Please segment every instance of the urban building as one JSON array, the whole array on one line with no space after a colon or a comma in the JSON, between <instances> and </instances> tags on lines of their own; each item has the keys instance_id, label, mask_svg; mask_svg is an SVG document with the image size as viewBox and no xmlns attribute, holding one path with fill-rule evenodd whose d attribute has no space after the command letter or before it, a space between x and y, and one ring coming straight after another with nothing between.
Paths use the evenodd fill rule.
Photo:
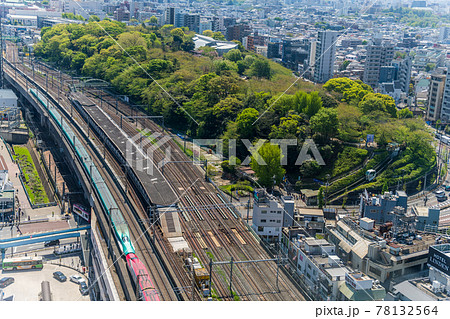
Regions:
<instances>
[{"instance_id":1,"label":"urban building","mask_svg":"<svg viewBox=\"0 0 450 319\"><path fill-rule=\"evenodd\" d=\"M130 12L128 8L124 5L122 5L115 11L114 12L114 19L118 21L129 21L130 19Z\"/></svg>"},{"instance_id":2,"label":"urban building","mask_svg":"<svg viewBox=\"0 0 450 319\"><path fill-rule=\"evenodd\" d=\"M16 108L18 107L17 103L18 99L14 92L12 90L8 89L0 89L0 110L4 110L6 108Z\"/></svg>"},{"instance_id":3,"label":"urban building","mask_svg":"<svg viewBox=\"0 0 450 319\"><path fill-rule=\"evenodd\" d=\"M267 45L267 56L269 59L280 58L281 58L280 50L281 46L281 43L279 42L269 42Z\"/></svg>"},{"instance_id":4,"label":"urban building","mask_svg":"<svg viewBox=\"0 0 450 319\"><path fill-rule=\"evenodd\" d=\"M220 56L221 56L226 53L233 49L236 49L239 45L233 42L223 41L213 39L213 38L202 35L196 34L193 38L196 50L202 47L206 46L214 48Z\"/></svg>"},{"instance_id":5,"label":"urban building","mask_svg":"<svg viewBox=\"0 0 450 319\"><path fill-rule=\"evenodd\" d=\"M345 274L345 279L344 283L340 285L339 292L337 300L344 301L383 301L386 295L386 289L379 284L379 281L375 280L364 274L361 272L357 271L355 272L350 272Z\"/></svg>"},{"instance_id":6,"label":"urban building","mask_svg":"<svg viewBox=\"0 0 450 319\"><path fill-rule=\"evenodd\" d=\"M416 223L415 228L422 231L427 230L437 230L438 226L439 226L440 210L439 208L426 207L416 206L412 206L411 209L412 213L416 216Z\"/></svg>"},{"instance_id":7,"label":"urban building","mask_svg":"<svg viewBox=\"0 0 450 319\"><path fill-rule=\"evenodd\" d=\"M362 45L362 39L354 38L350 38L346 39L343 39L341 42L341 46L344 48L355 48L360 45Z\"/></svg>"},{"instance_id":8,"label":"urban building","mask_svg":"<svg viewBox=\"0 0 450 319\"><path fill-rule=\"evenodd\" d=\"M428 91L427 106L427 110L426 119L433 122L441 119L441 111L443 104L444 90L446 79L447 70L443 68L439 68L431 75L430 82Z\"/></svg>"},{"instance_id":9,"label":"urban building","mask_svg":"<svg viewBox=\"0 0 450 319\"><path fill-rule=\"evenodd\" d=\"M443 26L440 28L439 37L439 41L441 42L445 42L450 39L450 26Z\"/></svg>"},{"instance_id":10,"label":"urban building","mask_svg":"<svg viewBox=\"0 0 450 319\"><path fill-rule=\"evenodd\" d=\"M243 38L247 36L251 33L251 29L250 28L247 24L244 24L240 23L242 24L237 24L226 27L226 38L228 41L237 40L241 42Z\"/></svg>"},{"instance_id":11,"label":"urban building","mask_svg":"<svg viewBox=\"0 0 450 319\"><path fill-rule=\"evenodd\" d=\"M374 88L376 88L379 82L380 74L380 70L382 66L389 66L394 56L394 46L390 42L384 41L380 38L374 38L367 46L367 53L365 62L364 67L363 82L369 85Z\"/></svg>"},{"instance_id":12,"label":"urban building","mask_svg":"<svg viewBox=\"0 0 450 319\"><path fill-rule=\"evenodd\" d=\"M392 63L397 69L397 79L395 79L399 81L401 91L407 94L409 92L409 88L411 80L412 62L412 57L408 54L404 59L400 60L396 60Z\"/></svg>"},{"instance_id":13,"label":"urban building","mask_svg":"<svg viewBox=\"0 0 450 319\"><path fill-rule=\"evenodd\" d=\"M255 190L254 197L252 227L262 240L269 242L277 242L280 240L281 236L282 227L288 227L293 225L294 219L294 199L290 196L282 196L279 202L274 196L270 195L264 190Z\"/></svg>"},{"instance_id":14,"label":"urban building","mask_svg":"<svg viewBox=\"0 0 450 319\"><path fill-rule=\"evenodd\" d=\"M450 76L446 76L446 79L443 93L442 100L441 117L444 122L449 122L450 120ZM449 69L447 69L448 73Z\"/></svg>"},{"instance_id":15,"label":"urban building","mask_svg":"<svg viewBox=\"0 0 450 319\"><path fill-rule=\"evenodd\" d=\"M334 67L336 47L336 43L338 32L334 31L319 31L318 36L317 43L316 41L314 72L314 81L318 83L324 83L333 77L334 73Z\"/></svg>"},{"instance_id":16,"label":"urban building","mask_svg":"<svg viewBox=\"0 0 450 319\"><path fill-rule=\"evenodd\" d=\"M374 220L378 223L384 223L388 221L392 221L394 216L392 213L395 207L399 207L404 209L406 212L407 208L407 194L403 191L397 191L395 195L390 192L386 192L385 194L370 197L367 191L361 194L360 207L360 213L361 217L367 217Z\"/></svg>"},{"instance_id":17,"label":"urban building","mask_svg":"<svg viewBox=\"0 0 450 319\"><path fill-rule=\"evenodd\" d=\"M427 277L419 277L404 281L394 285L392 290L385 299L389 301L393 300L410 301L439 301L450 300L450 244L437 244L429 247L428 260L428 264L429 269Z\"/></svg>"},{"instance_id":18,"label":"urban building","mask_svg":"<svg viewBox=\"0 0 450 319\"><path fill-rule=\"evenodd\" d=\"M316 300L338 300L339 286L345 281L345 274L353 270L349 267L344 265L338 256L336 255L335 246L324 239L317 239L308 235L302 227L296 226L283 228L281 242L281 251L286 256L296 276L300 277L300 281L311 296Z\"/></svg>"},{"instance_id":19,"label":"urban building","mask_svg":"<svg viewBox=\"0 0 450 319\"><path fill-rule=\"evenodd\" d=\"M8 168L4 158L1 154L0 157L0 221L3 222L7 221L13 218L14 214L14 202L15 196L14 188L8 177Z\"/></svg>"},{"instance_id":20,"label":"urban building","mask_svg":"<svg viewBox=\"0 0 450 319\"><path fill-rule=\"evenodd\" d=\"M336 252L343 262L349 264L352 268L378 280L382 283L386 283L406 275L416 274L426 269L428 258L428 250L430 246L436 244L437 236L432 234L418 234L414 228L414 219L409 219L409 217L400 215L395 221L377 226L373 229L364 229L365 224L361 225L358 221L349 217L345 217L339 220L335 226L329 225L326 226L326 231L330 242L336 244Z\"/></svg>"},{"instance_id":21,"label":"urban building","mask_svg":"<svg viewBox=\"0 0 450 319\"><path fill-rule=\"evenodd\" d=\"M183 26L189 28L189 30L199 33L200 31L200 15L196 14L184 14L183 17Z\"/></svg>"},{"instance_id":22,"label":"urban building","mask_svg":"<svg viewBox=\"0 0 450 319\"><path fill-rule=\"evenodd\" d=\"M168 24L176 26L176 16L178 12L179 14L179 8L169 7L165 9L164 14L164 24L168 25Z\"/></svg>"},{"instance_id":23,"label":"urban building","mask_svg":"<svg viewBox=\"0 0 450 319\"><path fill-rule=\"evenodd\" d=\"M379 79L379 83L383 83L392 82L396 80L398 75L398 69L396 66L392 65L388 66L382 66L380 69Z\"/></svg>"},{"instance_id":24,"label":"urban building","mask_svg":"<svg viewBox=\"0 0 450 319\"><path fill-rule=\"evenodd\" d=\"M307 64L309 57L310 48L309 47L309 42L307 39L297 38L292 39L283 39L282 44L282 61L285 66L290 69L298 72Z\"/></svg>"}]
</instances>

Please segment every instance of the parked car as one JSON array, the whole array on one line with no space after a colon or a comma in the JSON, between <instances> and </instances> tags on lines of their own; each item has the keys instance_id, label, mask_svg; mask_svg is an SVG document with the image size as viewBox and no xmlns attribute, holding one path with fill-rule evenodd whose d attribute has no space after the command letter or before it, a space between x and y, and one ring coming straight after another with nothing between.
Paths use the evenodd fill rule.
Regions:
<instances>
[{"instance_id":1,"label":"parked car","mask_svg":"<svg viewBox=\"0 0 450 319\"><path fill-rule=\"evenodd\" d=\"M439 190L435 192L436 197L438 198L445 197L445 192L443 190Z\"/></svg>"},{"instance_id":2,"label":"parked car","mask_svg":"<svg viewBox=\"0 0 450 319\"><path fill-rule=\"evenodd\" d=\"M61 271L57 271L53 273L53 277L56 279L61 282L65 282L67 279L67 278Z\"/></svg>"},{"instance_id":3,"label":"parked car","mask_svg":"<svg viewBox=\"0 0 450 319\"><path fill-rule=\"evenodd\" d=\"M59 245L60 243L59 239L54 240L48 241L44 243L44 247L47 247Z\"/></svg>"},{"instance_id":4,"label":"parked car","mask_svg":"<svg viewBox=\"0 0 450 319\"><path fill-rule=\"evenodd\" d=\"M89 290L88 286L85 281L84 281L80 283L79 290L82 295L85 295L89 294Z\"/></svg>"},{"instance_id":5,"label":"parked car","mask_svg":"<svg viewBox=\"0 0 450 319\"><path fill-rule=\"evenodd\" d=\"M447 200L448 198L448 197L444 195L445 196L437 197L438 202L443 202Z\"/></svg>"},{"instance_id":6,"label":"parked car","mask_svg":"<svg viewBox=\"0 0 450 319\"><path fill-rule=\"evenodd\" d=\"M12 277L4 277L0 279L0 288L4 288L10 285L15 282L14 278Z\"/></svg>"},{"instance_id":7,"label":"parked car","mask_svg":"<svg viewBox=\"0 0 450 319\"><path fill-rule=\"evenodd\" d=\"M85 284L85 280L82 276L78 275L73 275L71 276L70 277L70 281L75 282L73 283L81 284L83 281Z\"/></svg>"}]
</instances>

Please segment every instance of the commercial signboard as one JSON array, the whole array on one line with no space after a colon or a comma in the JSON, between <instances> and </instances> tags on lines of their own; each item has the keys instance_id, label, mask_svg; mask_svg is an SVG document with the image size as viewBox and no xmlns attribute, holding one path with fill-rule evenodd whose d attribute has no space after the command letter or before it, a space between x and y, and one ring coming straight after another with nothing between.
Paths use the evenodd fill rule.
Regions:
<instances>
[{"instance_id":1,"label":"commercial signboard","mask_svg":"<svg viewBox=\"0 0 450 319\"><path fill-rule=\"evenodd\" d=\"M429 249L428 261L428 265L434 267L439 270L450 276L450 255L449 257L450 249L450 245L446 244L441 245L431 246ZM443 252L443 251L447 251L447 254Z\"/></svg>"}]
</instances>

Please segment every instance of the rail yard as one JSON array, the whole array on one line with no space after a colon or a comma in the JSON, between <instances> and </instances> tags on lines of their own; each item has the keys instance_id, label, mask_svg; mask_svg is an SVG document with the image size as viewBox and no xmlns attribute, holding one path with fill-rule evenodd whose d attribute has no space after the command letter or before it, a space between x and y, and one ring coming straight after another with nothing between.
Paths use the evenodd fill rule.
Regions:
<instances>
[{"instance_id":1,"label":"rail yard","mask_svg":"<svg viewBox=\"0 0 450 319\"><path fill-rule=\"evenodd\" d=\"M24 87L33 87L23 79L24 74L48 93L73 120L74 131L81 130L90 142L85 142L89 153L124 217L137 255L145 266L161 300L202 300L209 296L219 300L304 300L303 296L282 270L283 262L274 260L263 248L236 211L209 181L205 181L205 172L182 151L164 128L147 118L138 110L104 90L86 87L81 90L74 84L80 81L40 63L12 61L5 69L11 78ZM187 242L190 249L177 253L173 250L167 230L162 227L158 219L164 215L175 215L180 226L183 239ZM184 263L188 256L190 260L198 260L200 267L211 274L211 287L203 286L196 280L197 274L192 265ZM152 168L152 173L148 175L148 165L135 170L136 161L127 164L127 148L130 144L132 152L140 152ZM171 151L171 160L164 163L165 153ZM14 47L9 45L9 56L14 56ZM150 162L147 154L154 154ZM211 288L205 295L203 288ZM154 163L163 163L162 168ZM245 264L239 261L253 261ZM80 141L86 140L79 136ZM137 116L142 118L130 119Z\"/></svg>"}]
</instances>

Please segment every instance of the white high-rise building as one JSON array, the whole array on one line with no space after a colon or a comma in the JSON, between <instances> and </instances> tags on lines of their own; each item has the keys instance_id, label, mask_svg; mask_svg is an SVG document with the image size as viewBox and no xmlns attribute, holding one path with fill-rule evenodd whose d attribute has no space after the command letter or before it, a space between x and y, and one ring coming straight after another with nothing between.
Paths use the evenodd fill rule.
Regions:
<instances>
[{"instance_id":1,"label":"white high-rise building","mask_svg":"<svg viewBox=\"0 0 450 319\"><path fill-rule=\"evenodd\" d=\"M318 83L324 83L333 77L334 73L334 67L336 47L336 41L338 36L338 32L334 31L319 31L315 51L314 77L314 81Z\"/></svg>"},{"instance_id":2,"label":"white high-rise building","mask_svg":"<svg viewBox=\"0 0 450 319\"><path fill-rule=\"evenodd\" d=\"M450 68L447 69L447 74L442 101L441 117L444 123L445 122L450 122L450 78L449 71L450 73Z\"/></svg>"}]
</instances>

